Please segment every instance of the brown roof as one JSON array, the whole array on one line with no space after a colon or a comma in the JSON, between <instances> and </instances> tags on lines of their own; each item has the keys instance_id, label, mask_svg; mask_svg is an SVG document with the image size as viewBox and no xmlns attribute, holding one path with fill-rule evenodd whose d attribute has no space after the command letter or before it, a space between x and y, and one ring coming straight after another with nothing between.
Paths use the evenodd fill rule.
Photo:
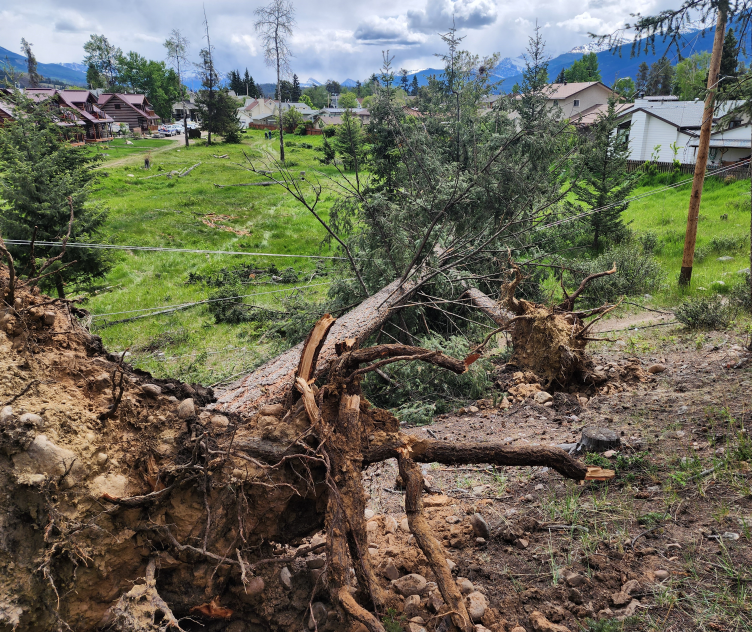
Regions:
<instances>
[{"instance_id":1,"label":"brown roof","mask_svg":"<svg viewBox=\"0 0 752 632\"><path fill-rule=\"evenodd\" d=\"M117 97L121 101L140 114L149 119L157 119L159 118L151 108L149 103L144 94L105 93L99 96L98 104L103 105L109 102L113 97ZM142 105L144 109L134 107L137 105Z\"/></svg>"},{"instance_id":2,"label":"brown roof","mask_svg":"<svg viewBox=\"0 0 752 632\"><path fill-rule=\"evenodd\" d=\"M95 96L87 90L59 90L48 88L29 88L24 93L30 98L38 102L58 95L61 104L75 110L76 117L80 117L92 123L106 123L113 122L113 119L100 110L97 106L97 100ZM92 113L88 112L84 107L76 104L84 104L90 102L92 109Z\"/></svg>"},{"instance_id":3,"label":"brown roof","mask_svg":"<svg viewBox=\"0 0 752 632\"><path fill-rule=\"evenodd\" d=\"M6 115L11 118L13 118L13 106L10 105L3 102L0 102L0 112L4 113Z\"/></svg>"},{"instance_id":4,"label":"brown roof","mask_svg":"<svg viewBox=\"0 0 752 632\"><path fill-rule=\"evenodd\" d=\"M600 82L594 82L555 83L548 86L549 91L548 98L551 99L562 100L570 97L582 91L594 86L599 85L609 92L612 90L607 86Z\"/></svg>"},{"instance_id":5,"label":"brown roof","mask_svg":"<svg viewBox=\"0 0 752 632\"><path fill-rule=\"evenodd\" d=\"M580 127L586 127L594 124L599 117L606 114L608 109L608 104L596 104L578 113L571 116L572 123ZM619 104L616 104L616 113L619 115L626 110L630 109L634 105L631 103L623 103Z\"/></svg>"}]
</instances>

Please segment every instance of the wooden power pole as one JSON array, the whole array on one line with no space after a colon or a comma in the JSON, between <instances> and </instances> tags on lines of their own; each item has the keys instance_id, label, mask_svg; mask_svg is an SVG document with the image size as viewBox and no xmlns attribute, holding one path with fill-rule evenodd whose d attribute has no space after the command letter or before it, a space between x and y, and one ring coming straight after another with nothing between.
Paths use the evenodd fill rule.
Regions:
<instances>
[{"instance_id":1,"label":"wooden power pole","mask_svg":"<svg viewBox=\"0 0 752 632\"><path fill-rule=\"evenodd\" d=\"M707 85L707 94L704 104L704 110L689 207L681 271L679 281L680 286L688 286L691 280L700 206L704 180L706 173L710 138L713 119L715 94L717 90L727 16L728 7L726 2L719 2L717 20Z\"/></svg>"}]
</instances>

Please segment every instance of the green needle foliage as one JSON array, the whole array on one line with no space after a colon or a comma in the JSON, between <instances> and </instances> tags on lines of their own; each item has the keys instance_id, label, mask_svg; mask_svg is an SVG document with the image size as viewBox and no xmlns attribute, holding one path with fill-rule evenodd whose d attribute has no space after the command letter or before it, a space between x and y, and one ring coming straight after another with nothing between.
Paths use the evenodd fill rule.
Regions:
<instances>
[{"instance_id":1,"label":"green needle foliage","mask_svg":"<svg viewBox=\"0 0 752 632\"><path fill-rule=\"evenodd\" d=\"M70 241L87 242L95 241L107 215L105 209L87 202L98 175L94 168L101 158L85 147L71 147L64 138L62 129L55 121L51 104L36 104L16 93L13 100L20 115L0 128L0 193L2 208L0 215L0 230L6 239L31 240L35 226L37 241L57 241L67 234L71 205L75 219L72 226ZM55 264L60 271L44 280L43 286L56 288L59 296L64 297L66 284L84 284L98 278L103 278L110 265L105 251L93 249L67 250L61 260ZM30 249L27 245L10 248L20 271L31 272ZM35 246L35 259L46 259L60 253L60 247ZM66 268L61 267L75 259L76 263Z\"/></svg>"}]
</instances>

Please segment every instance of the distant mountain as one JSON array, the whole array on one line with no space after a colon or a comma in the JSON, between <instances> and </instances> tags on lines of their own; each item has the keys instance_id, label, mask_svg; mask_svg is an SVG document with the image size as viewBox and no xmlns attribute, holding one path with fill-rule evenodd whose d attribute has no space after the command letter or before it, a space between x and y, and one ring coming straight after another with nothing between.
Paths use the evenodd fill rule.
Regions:
<instances>
[{"instance_id":1,"label":"distant mountain","mask_svg":"<svg viewBox=\"0 0 752 632\"><path fill-rule=\"evenodd\" d=\"M87 86L85 68L83 72L74 68L70 68L63 64L50 64L38 62L38 71L43 77L63 84L81 86ZM10 64L16 71L25 73L27 69L26 58L21 55L0 47L0 64L7 59Z\"/></svg>"},{"instance_id":2,"label":"distant mountain","mask_svg":"<svg viewBox=\"0 0 752 632\"><path fill-rule=\"evenodd\" d=\"M525 68L525 61L523 56L512 58L507 57L501 60L492 73L501 78L517 75Z\"/></svg>"},{"instance_id":3,"label":"distant mountain","mask_svg":"<svg viewBox=\"0 0 752 632\"><path fill-rule=\"evenodd\" d=\"M60 65L69 69L83 73L85 75L88 69L86 65L79 63L71 62L66 63L61 63Z\"/></svg>"},{"instance_id":4,"label":"distant mountain","mask_svg":"<svg viewBox=\"0 0 752 632\"><path fill-rule=\"evenodd\" d=\"M341 86L346 87L355 87L357 82L356 81L349 78L339 83Z\"/></svg>"},{"instance_id":5,"label":"distant mountain","mask_svg":"<svg viewBox=\"0 0 752 632\"><path fill-rule=\"evenodd\" d=\"M307 81L303 82L300 83L301 88L316 87L323 84L320 82L313 78L309 78Z\"/></svg>"}]
</instances>

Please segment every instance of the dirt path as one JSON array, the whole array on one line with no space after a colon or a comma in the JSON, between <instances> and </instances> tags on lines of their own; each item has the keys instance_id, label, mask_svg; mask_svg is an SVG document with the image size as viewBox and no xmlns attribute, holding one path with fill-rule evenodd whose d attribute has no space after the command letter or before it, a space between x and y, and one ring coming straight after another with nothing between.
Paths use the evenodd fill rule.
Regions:
<instances>
[{"instance_id":1,"label":"dirt path","mask_svg":"<svg viewBox=\"0 0 752 632\"><path fill-rule=\"evenodd\" d=\"M143 153L133 155L103 163L100 168L109 168L123 166L143 159ZM172 145L166 145L155 149L149 150L153 156L167 151L177 149L184 145L184 136L176 136L166 139L174 141Z\"/></svg>"}]
</instances>

